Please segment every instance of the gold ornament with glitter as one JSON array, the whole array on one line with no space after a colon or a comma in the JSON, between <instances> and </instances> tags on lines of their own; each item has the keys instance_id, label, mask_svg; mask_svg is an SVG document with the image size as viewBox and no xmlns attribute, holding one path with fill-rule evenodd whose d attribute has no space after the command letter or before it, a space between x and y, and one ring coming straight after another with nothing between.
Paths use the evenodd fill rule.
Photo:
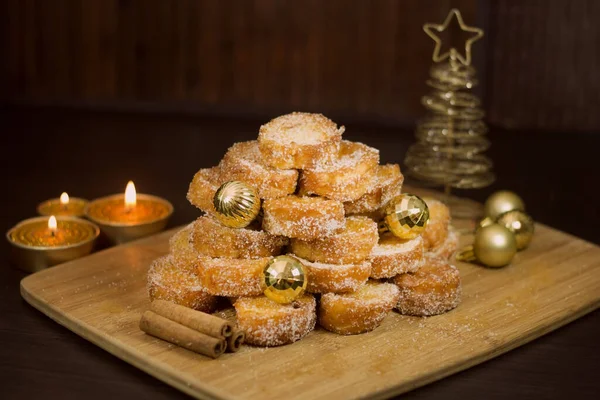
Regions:
<instances>
[{"instance_id":1,"label":"gold ornament with glitter","mask_svg":"<svg viewBox=\"0 0 600 400\"><path fill-rule=\"evenodd\" d=\"M261 202L255 189L243 182L239 181L229 181L220 186L214 195L213 202L216 212L216 217L223 225L234 228L243 228L247 226L259 215L261 208Z\"/></svg>"},{"instance_id":2,"label":"gold ornament with glitter","mask_svg":"<svg viewBox=\"0 0 600 400\"><path fill-rule=\"evenodd\" d=\"M496 222L510 230L515 235L517 250L522 250L526 248L532 240L534 232L534 221L530 216L523 211L519 210L512 210L502 214L497 218Z\"/></svg>"},{"instance_id":3,"label":"gold ornament with glitter","mask_svg":"<svg viewBox=\"0 0 600 400\"><path fill-rule=\"evenodd\" d=\"M384 218L379 224L379 233L391 232L394 235L402 239L413 239L420 235L425 229L429 221L429 209L425 201L418 196L410 194L401 194L390 201L384 210L385 214Z\"/></svg>"},{"instance_id":4,"label":"gold ornament with glitter","mask_svg":"<svg viewBox=\"0 0 600 400\"><path fill-rule=\"evenodd\" d=\"M306 272L304 267L297 259L287 256L279 256L272 259L263 270L266 287L264 292L265 296L274 301L281 304L288 304L292 302L302 294L306 288L307 284Z\"/></svg>"},{"instance_id":5,"label":"gold ornament with glitter","mask_svg":"<svg viewBox=\"0 0 600 400\"><path fill-rule=\"evenodd\" d=\"M508 228L496 223L479 228L476 232L474 241L472 245L467 246L457 254L456 259L460 261L471 262L478 262L489 267L502 267L508 265L513 259L517 251L517 243L514 235Z\"/></svg>"}]
</instances>

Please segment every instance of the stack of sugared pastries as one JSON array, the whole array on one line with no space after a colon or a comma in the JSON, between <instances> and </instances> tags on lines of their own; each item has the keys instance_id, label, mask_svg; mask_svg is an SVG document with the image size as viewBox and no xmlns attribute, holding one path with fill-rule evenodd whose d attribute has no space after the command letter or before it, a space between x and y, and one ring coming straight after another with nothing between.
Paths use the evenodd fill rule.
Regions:
<instances>
[{"instance_id":1,"label":"stack of sugared pastries","mask_svg":"<svg viewBox=\"0 0 600 400\"><path fill-rule=\"evenodd\" d=\"M342 140L344 129L320 114L292 113L274 119L260 128L258 140L233 144L218 166L199 170L191 181L187 197L204 215L174 235L170 243L170 254L155 261L150 269L148 281L150 297L168 300L207 312L213 311L219 297L229 298L235 308L238 327L246 332L246 342L260 346L277 346L297 341L314 329L316 323L329 331L341 334L356 334L374 330L394 307L409 315L433 315L454 308L459 300L460 282L457 270L446 262L457 246L455 234L449 230L449 210L441 203L428 199L431 217L430 224L421 236L411 240L401 240L387 233L380 236L377 224L390 200L401 194L403 177L397 164L379 165L379 151L364 144ZM242 181L255 188L262 201L262 217L245 228L232 228L222 225L215 216L213 197L220 185L231 180ZM273 257L283 254L294 257L304 266L308 283L306 292L290 304L280 304L264 296L265 284L263 270Z\"/></svg>"}]
</instances>

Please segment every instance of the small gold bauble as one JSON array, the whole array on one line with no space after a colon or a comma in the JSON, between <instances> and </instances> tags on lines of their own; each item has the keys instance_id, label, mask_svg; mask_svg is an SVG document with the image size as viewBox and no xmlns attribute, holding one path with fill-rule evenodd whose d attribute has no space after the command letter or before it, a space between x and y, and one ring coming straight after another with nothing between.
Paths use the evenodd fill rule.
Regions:
<instances>
[{"instance_id":1,"label":"small gold bauble","mask_svg":"<svg viewBox=\"0 0 600 400\"><path fill-rule=\"evenodd\" d=\"M237 181L229 181L220 186L214 195L213 202L216 212L216 217L223 225L234 228L242 228L247 226L258 216L261 206L261 202L256 190L243 182Z\"/></svg>"},{"instance_id":2,"label":"small gold bauble","mask_svg":"<svg viewBox=\"0 0 600 400\"><path fill-rule=\"evenodd\" d=\"M489 267L502 267L509 264L512 260L517 250L517 246L515 236L509 229L501 225L496 223L480 228L476 233L473 245L473 252L476 259L481 263Z\"/></svg>"},{"instance_id":3,"label":"small gold bauble","mask_svg":"<svg viewBox=\"0 0 600 400\"><path fill-rule=\"evenodd\" d=\"M384 218L379 224L379 231L382 233L389 231L394 235L402 239L413 239L420 235L425 229L429 221L429 209L425 201L418 196L410 194L401 194L390 201L384 210L385 214Z\"/></svg>"},{"instance_id":4,"label":"small gold bauble","mask_svg":"<svg viewBox=\"0 0 600 400\"><path fill-rule=\"evenodd\" d=\"M497 218L497 223L509 229L514 235L516 240L517 250L523 250L528 246L532 239L534 232L534 220L527 214L520 210L513 210L502 214Z\"/></svg>"},{"instance_id":5,"label":"small gold bauble","mask_svg":"<svg viewBox=\"0 0 600 400\"><path fill-rule=\"evenodd\" d=\"M476 230L490 225L494 223L494 222L490 217L486 217L481 220L480 220L476 229Z\"/></svg>"},{"instance_id":6,"label":"small gold bauble","mask_svg":"<svg viewBox=\"0 0 600 400\"><path fill-rule=\"evenodd\" d=\"M484 205L484 211L485 215L493 220L496 220L498 216L509 211L516 210L525 211L525 206L523 201L516 193L509 191L498 191L489 196Z\"/></svg>"},{"instance_id":7,"label":"small gold bauble","mask_svg":"<svg viewBox=\"0 0 600 400\"><path fill-rule=\"evenodd\" d=\"M287 256L277 256L269 262L263 271L266 287L264 292L265 296L274 301L281 304L287 304L292 302L301 295L306 288L307 282L304 266L295 258Z\"/></svg>"}]
</instances>

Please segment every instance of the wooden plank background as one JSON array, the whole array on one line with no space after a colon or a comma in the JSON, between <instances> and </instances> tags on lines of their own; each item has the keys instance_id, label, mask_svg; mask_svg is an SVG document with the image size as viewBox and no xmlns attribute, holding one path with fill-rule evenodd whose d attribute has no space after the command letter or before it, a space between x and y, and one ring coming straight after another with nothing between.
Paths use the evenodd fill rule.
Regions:
<instances>
[{"instance_id":1,"label":"wooden plank background","mask_svg":"<svg viewBox=\"0 0 600 400\"><path fill-rule=\"evenodd\" d=\"M600 130L600 115L597 111L600 99L600 30L595 22L600 18L600 2L592 0L559 1L475 0L372 0L311 0L297 1L275 0L53 0L6 0L0 3L1 40L0 101L7 103L57 104L79 106L219 113L229 115L265 115L293 110L316 110L351 119L408 125L424 113L419 98L427 91L425 86L433 44L420 28L424 22L442 22L450 7L460 7L467 23L483 27L487 33L485 42L476 44L474 50L489 120L492 124L520 128Z\"/></svg>"},{"instance_id":2,"label":"wooden plank background","mask_svg":"<svg viewBox=\"0 0 600 400\"><path fill-rule=\"evenodd\" d=\"M534 127L540 129L559 129L600 130L600 9L600 2L593 0L562 1L558 0L501 0L493 2L493 11L490 15L489 30L493 47L489 53L488 66L491 70L487 76L488 90L486 97L490 120L506 127Z\"/></svg>"}]
</instances>

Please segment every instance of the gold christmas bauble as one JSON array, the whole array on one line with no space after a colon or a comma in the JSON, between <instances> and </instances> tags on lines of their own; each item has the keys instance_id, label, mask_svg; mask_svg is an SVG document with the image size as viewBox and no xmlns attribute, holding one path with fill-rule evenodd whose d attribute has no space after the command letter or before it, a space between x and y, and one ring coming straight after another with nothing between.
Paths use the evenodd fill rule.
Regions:
<instances>
[{"instance_id":1,"label":"gold christmas bauble","mask_svg":"<svg viewBox=\"0 0 600 400\"><path fill-rule=\"evenodd\" d=\"M484 205L484 211L485 215L493 220L496 220L498 216L509 211L516 210L525 211L525 206L523 201L516 193L509 191L498 191L489 196Z\"/></svg>"},{"instance_id":2,"label":"gold christmas bauble","mask_svg":"<svg viewBox=\"0 0 600 400\"><path fill-rule=\"evenodd\" d=\"M476 259L481 263L489 267L502 267L509 264L515 255L517 250L517 246L515 236L509 229L501 225L494 223L479 229L476 233L473 245L473 252Z\"/></svg>"},{"instance_id":3,"label":"gold christmas bauble","mask_svg":"<svg viewBox=\"0 0 600 400\"><path fill-rule=\"evenodd\" d=\"M307 284L306 272L303 265L297 259L287 256L277 256L269 262L263 271L266 287L264 291L265 296L274 301L281 304L287 304L292 302L301 295L306 288Z\"/></svg>"},{"instance_id":4,"label":"gold christmas bauble","mask_svg":"<svg viewBox=\"0 0 600 400\"><path fill-rule=\"evenodd\" d=\"M255 189L243 182L237 181L229 181L220 186L214 195L213 202L216 212L216 217L223 225L234 228L242 228L247 226L260 214L261 202Z\"/></svg>"},{"instance_id":5,"label":"gold christmas bauble","mask_svg":"<svg viewBox=\"0 0 600 400\"><path fill-rule=\"evenodd\" d=\"M534 232L534 220L527 214L520 210L514 210L501 214L497 219L497 223L507 228L515 235L517 250L523 250L528 246L532 239Z\"/></svg>"},{"instance_id":6,"label":"gold christmas bauble","mask_svg":"<svg viewBox=\"0 0 600 400\"><path fill-rule=\"evenodd\" d=\"M489 217L486 217L481 220L480 220L476 229L476 230L492 224L495 222Z\"/></svg>"},{"instance_id":7,"label":"gold christmas bauble","mask_svg":"<svg viewBox=\"0 0 600 400\"><path fill-rule=\"evenodd\" d=\"M425 201L418 196L410 194L402 194L390 200L384 211L385 215L383 219L379 224L379 229L381 233L389 231L394 235L402 239L413 239L420 235L425 229L429 221L429 209Z\"/></svg>"}]
</instances>

